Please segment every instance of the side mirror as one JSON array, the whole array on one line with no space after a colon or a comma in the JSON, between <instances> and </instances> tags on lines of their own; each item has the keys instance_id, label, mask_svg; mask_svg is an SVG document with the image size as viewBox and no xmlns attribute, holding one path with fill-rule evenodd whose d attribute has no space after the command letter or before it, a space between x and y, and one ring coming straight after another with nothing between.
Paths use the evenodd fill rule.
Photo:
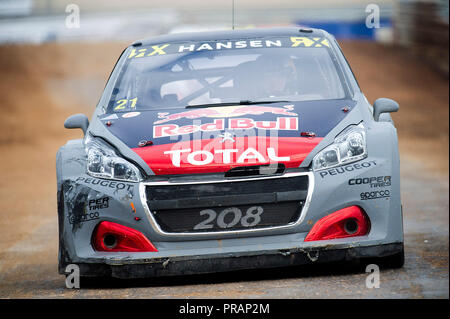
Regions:
<instances>
[{"instance_id":1,"label":"side mirror","mask_svg":"<svg viewBox=\"0 0 450 319\"><path fill-rule=\"evenodd\" d=\"M386 98L378 98L374 103L373 108L374 106L374 111L373 115L375 121L379 121L380 115L383 113L397 112L399 109L399 105L396 101Z\"/></svg>"},{"instance_id":2,"label":"side mirror","mask_svg":"<svg viewBox=\"0 0 450 319\"><path fill-rule=\"evenodd\" d=\"M68 129L81 128L84 134L85 134L89 125L89 121L86 115L82 114L76 114L67 118L64 123L64 127Z\"/></svg>"}]
</instances>

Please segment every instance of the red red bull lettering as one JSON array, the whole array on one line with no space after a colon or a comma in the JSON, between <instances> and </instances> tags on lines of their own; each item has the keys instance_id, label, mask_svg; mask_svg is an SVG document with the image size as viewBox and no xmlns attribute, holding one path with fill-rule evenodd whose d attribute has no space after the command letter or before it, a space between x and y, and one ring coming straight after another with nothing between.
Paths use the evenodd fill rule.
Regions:
<instances>
[{"instance_id":1,"label":"red red bull lettering","mask_svg":"<svg viewBox=\"0 0 450 319\"><path fill-rule=\"evenodd\" d=\"M291 130L295 131L298 130L298 117L279 117L274 121L256 121L250 118L235 118L226 120L224 119L215 119L212 123L208 123L197 125L194 124L190 125L181 126L174 124L155 125L153 128L153 138L157 138L175 136L194 133L199 131L206 132L221 131L225 129L230 130L257 129L268 130Z\"/></svg>"}]
</instances>

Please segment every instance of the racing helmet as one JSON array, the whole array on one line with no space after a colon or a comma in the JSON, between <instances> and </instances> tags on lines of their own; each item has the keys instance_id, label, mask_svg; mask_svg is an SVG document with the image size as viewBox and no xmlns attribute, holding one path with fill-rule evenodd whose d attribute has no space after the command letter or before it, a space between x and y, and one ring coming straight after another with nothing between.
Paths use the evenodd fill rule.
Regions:
<instances>
[{"instance_id":1,"label":"racing helmet","mask_svg":"<svg viewBox=\"0 0 450 319\"><path fill-rule=\"evenodd\" d=\"M290 84L293 83L296 77L296 69L293 61L288 55L261 55L256 61L258 64L261 75L259 80L261 84L261 89L265 92L260 92L267 96L275 95L276 96L292 94Z\"/></svg>"}]
</instances>

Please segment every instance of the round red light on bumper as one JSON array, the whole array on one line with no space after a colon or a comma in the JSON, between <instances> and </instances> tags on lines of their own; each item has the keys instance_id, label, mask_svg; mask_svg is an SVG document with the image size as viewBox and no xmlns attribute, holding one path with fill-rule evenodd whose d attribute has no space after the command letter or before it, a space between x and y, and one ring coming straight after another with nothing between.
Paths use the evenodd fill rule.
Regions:
<instances>
[{"instance_id":1,"label":"round red light on bumper","mask_svg":"<svg viewBox=\"0 0 450 319\"><path fill-rule=\"evenodd\" d=\"M95 229L92 242L94 249L98 251L117 252L156 252L158 251L152 243L140 232L134 229L115 223L106 221L102 221Z\"/></svg>"},{"instance_id":2,"label":"round red light on bumper","mask_svg":"<svg viewBox=\"0 0 450 319\"><path fill-rule=\"evenodd\" d=\"M335 212L322 218L316 222L311 230L306 237L304 241L308 241L327 240L341 238L361 236L366 235L370 229L370 220L364 211L358 206L351 206Z\"/></svg>"}]
</instances>

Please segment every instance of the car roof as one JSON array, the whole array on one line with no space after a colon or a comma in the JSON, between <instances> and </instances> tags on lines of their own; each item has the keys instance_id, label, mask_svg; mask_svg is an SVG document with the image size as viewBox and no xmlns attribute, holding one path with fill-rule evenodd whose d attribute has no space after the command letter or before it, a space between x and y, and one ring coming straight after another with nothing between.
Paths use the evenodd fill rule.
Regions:
<instances>
[{"instance_id":1,"label":"car roof","mask_svg":"<svg viewBox=\"0 0 450 319\"><path fill-rule=\"evenodd\" d=\"M268 36L320 36L329 38L330 34L321 29L307 28L302 27L287 27L265 28L242 29L236 30L213 31L201 32L173 33L174 34L161 35L141 40L135 41L132 46L149 45L170 42L201 41L208 41L227 40L249 38L256 38Z\"/></svg>"}]
</instances>

